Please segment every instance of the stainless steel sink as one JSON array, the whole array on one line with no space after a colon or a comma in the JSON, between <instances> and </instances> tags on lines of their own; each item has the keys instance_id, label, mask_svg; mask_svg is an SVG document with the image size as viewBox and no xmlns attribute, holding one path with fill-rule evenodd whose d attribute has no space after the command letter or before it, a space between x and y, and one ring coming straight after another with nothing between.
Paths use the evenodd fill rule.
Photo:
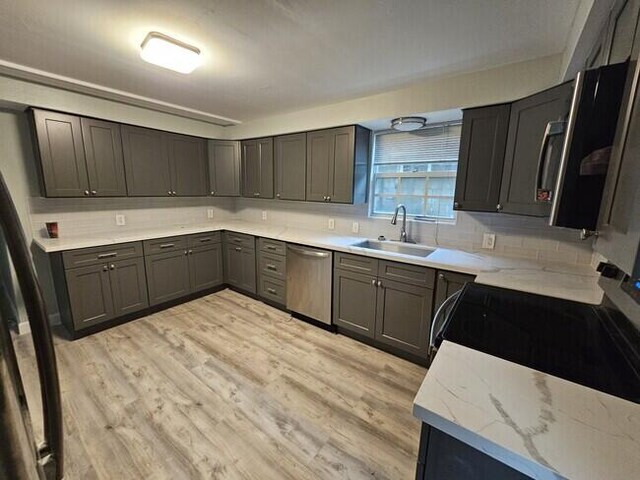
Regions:
<instances>
[{"instance_id":1,"label":"stainless steel sink","mask_svg":"<svg viewBox=\"0 0 640 480\"><path fill-rule=\"evenodd\" d=\"M415 245L410 245L406 243L393 241L385 241L366 240L351 245L355 247L401 254L419 257L426 257L432 253L433 253L434 249Z\"/></svg>"}]
</instances>

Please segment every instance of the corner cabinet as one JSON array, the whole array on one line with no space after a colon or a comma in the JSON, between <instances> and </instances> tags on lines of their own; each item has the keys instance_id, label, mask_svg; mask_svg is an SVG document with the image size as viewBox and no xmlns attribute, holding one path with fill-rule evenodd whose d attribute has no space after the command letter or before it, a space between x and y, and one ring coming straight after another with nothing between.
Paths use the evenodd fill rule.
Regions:
<instances>
[{"instance_id":1,"label":"corner cabinet","mask_svg":"<svg viewBox=\"0 0 640 480\"><path fill-rule=\"evenodd\" d=\"M307 156L306 177L306 200L310 201L353 204L365 202L367 193L367 170L369 153L370 131L357 125L330 129L307 132L306 137Z\"/></svg>"},{"instance_id":2,"label":"corner cabinet","mask_svg":"<svg viewBox=\"0 0 640 480\"><path fill-rule=\"evenodd\" d=\"M240 181L241 173L241 147L239 141L228 141L208 140L208 147L209 173L209 192L211 196L240 196L241 192L241 185Z\"/></svg>"},{"instance_id":3,"label":"corner cabinet","mask_svg":"<svg viewBox=\"0 0 640 480\"><path fill-rule=\"evenodd\" d=\"M306 141L306 133L287 135L275 137L274 141L275 173L275 198L283 200L305 200L306 194L306 158L307 152Z\"/></svg>"},{"instance_id":4,"label":"corner cabinet","mask_svg":"<svg viewBox=\"0 0 640 480\"><path fill-rule=\"evenodd\" d=\"M454 203L454 210L477 211L496 211L499 200L511 105L505 104L463 110L463 123L460 144Z\"/></svg>"},{"instance_id":5,"label":"corner cabinet","mask_svg":"<svg viewBox=\"0 0 640 480\"><path fill-rule=\"evenodd\" d=\"M273 187L274 176L273 167L273 137L242 141L242 196L250 198L273 198L274 194Z\"/></svg>"}]
</instances>

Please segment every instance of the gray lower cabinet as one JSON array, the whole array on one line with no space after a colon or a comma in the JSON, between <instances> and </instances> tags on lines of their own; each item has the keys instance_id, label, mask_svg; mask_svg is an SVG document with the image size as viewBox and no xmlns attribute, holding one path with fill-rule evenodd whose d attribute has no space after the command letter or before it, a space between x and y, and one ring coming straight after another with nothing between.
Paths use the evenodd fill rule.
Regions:
<instances>
[{"instance_id":1,"label":"gray lower cabinet","mask_svg":"<svg viewBox=\"0 0 640 480\"><path fill-rule=\"evenodd\" d=\"M370 131L360 126L350 126L307 132L306 200L311 201L338 203L362 203L366 200L367 172Z\"/></svg>"},{"instance_id":2,"label":"gray lower cabinet","mask_svg":"<svg viewBox=\"0 0 640 480\"><path fill-rule=\"evenodd\" d=\"M465 283L474 281L475 276L471 275L445 271L437 271L436 287L434 299L434 313L448 297L461 290Z\"/></svg>"},{"instance_id":3,"label":"gray lower cabinet","mask_svg":"<svg viewBox=\"0 0 640 480\"><path fill-rule=\"evenodd\" d=\"M76 250L52 254L52 271L63 324L74 334L84 329L149 307L144 259L142 255L142 246L140 242L132 243Z\"/></svg>"},{"instance_id":4,"label":"gray lower cabinet","mask_svg":"<svg viewBox=\"0 0 640 480\"><path fill-rule=\"evenodd\" d=\"M156 305L188 295L190 292L190 281L189 270L188 251L180 249L151 255L145 257L146 270L148 282L149 298L151 305Z\"/></svg>"},{"instance_id":5,"label":"gray lower cabinet","mask_svg":"<svg viewBox=\"0 0 640 480\"><path fill-rule=\"evenodd\" d=\"M224 275L226 283L244 291L255 294L257 290L256 281L256 260L255 241L254 237L247 235L231 234L226 231L224 245Z\"/></svg>"},{"instance_id":6,"label":"gray lower cabinet","mask_svg":"<svg viewBox=\"0 0 640 480\"><path fill-rule=\"evenodd\" d=\"M525 480L530 478L484 453L437 429L423 423L422 427L416 475L416 480L437 480L441 479L452 480Z\"/></svg>"},{"instance_id":7,"label":"gray lower cabinet","mask_svg":"<svg viewBox=\"0 0 640 480\"><path fill-rule=\"evenodd\" d=\"M374 338L375 332L377 288L377 277L365 274L336 269L334 273L333 298L333 322L338 326L370 338Z\"/></svg>"},{"instance_id":8,"label":"gray lower cabinet","mask_svg":"<svg viewBox=\"0 0 640 480\"><path fill-rule=\"evenodd\" d=\"M275 137L274 142L275 197L282 200L305 200L306 192L306 156L307 152L306 141L306 133L287 135Z\"/></svg>"},{"instance_id":9,"label":"gray lower cabinet","mask_svg":"<svg viewBox=\"0 0 640 480\"><path fill-rule=\"evenodd\" d=\"M273 137L242 141L242 196L252 198L273 198L274 192Z\"/></svg>"},{"instance_id":10,"label":"gray lower cabinet","mask_svg":"<svg viewBox=\"0 0 640 480\"><path fill-rule=\"evenodd\" d=\"M259 238L257 242L257 292L260 297L266 300L282 306L286 305L286 280L287 276L286 263L286 243L264 238Z\"/></svg>"},{"instance_id":11,"label":"gray lower cabinet","mask_svg":"<svg viewBox=\"0 0 640 480\"><path fill-rule=\"evenodd\" d=\"M567 120L573 91L572 83L568 82L514 102L511 107L510 119L500 191L499 210L507 213L537 216L548 216L550 212L550 202L536 202L536 179L538 172L541 147L547 124L551 122ZM551 140L550 155L560 158L562 142Z\"/></svg>"},{"instance_id":12,"label":"gray lower cabinet","mask_svg":"<svg viewBox=\"0 0 640 480\"><path fill-rule=\"evenodd\" d=\"M126 178L129 196L172 196L171 171L164 133L156 130L124 125L121 128Z\"/></svg>"},{"instance_id":13,"label":"gray lower cabinet","mask_svg":"<svg viewBox=\"0 0 640 480\"><path fill-rule=\"evenodd\" d=\"M241 192L241 149L239 141L229 141L209 140L208 145L209 173L209 187L211 196L240 196Z\"/></svg>"},{"instance_id":14,"label":"gray lower cabinet","mask_svg":"<svg viewBox=\"0 0 640 480\"><path fill-rule=\"evenodd\" d=\"M348 254L337 253L335 257L333 308L333 321L340 328L351 331L419 357L427 357L430 323L433 306L434 270L428 268Z\"/></svg>"},{"instance_id":15,"label":"gray lower cabinet","mask_svg":"<svg viewBox=\"0 0 640 480\"><path fill-rule=\"evenodd\" d=\"M505 104L467 109L463 110L463 122L460 145L454 202L454 209L469 211L496 211L499 199L510 113L510 104Z\"/></svg>"},{"instance_id":16,"label":"gray lower cabinet","mask_svg":"<svg viewBox=\"0 0 640 480\"><path fill-rule=\"evenodd\" d=\"M191 291L195 292L211 288L219 285L223 283L223 265L222 246L219 242L210 246L194 248L189 250L189 265L190 283Z\"/></svg>"}]
</instances>

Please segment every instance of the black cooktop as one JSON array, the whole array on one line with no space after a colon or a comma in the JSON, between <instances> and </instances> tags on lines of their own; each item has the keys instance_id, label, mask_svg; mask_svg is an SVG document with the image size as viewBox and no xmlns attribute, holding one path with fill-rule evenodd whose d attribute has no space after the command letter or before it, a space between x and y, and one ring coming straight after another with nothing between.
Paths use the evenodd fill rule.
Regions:
<instances>
[{"instance_id":1,"label":"black cooktop","mask_svg":"<svg viewBox=\"0 0 640 480\"><path fill-rule=\"evenodd\" d=\"M468 283L464 287L436 341L437 346L446 340L589 387L635 402L640 404L640 332L619 312L599 306L593 306L565 300L472 283Z\"/></svg>"}]
</instances>

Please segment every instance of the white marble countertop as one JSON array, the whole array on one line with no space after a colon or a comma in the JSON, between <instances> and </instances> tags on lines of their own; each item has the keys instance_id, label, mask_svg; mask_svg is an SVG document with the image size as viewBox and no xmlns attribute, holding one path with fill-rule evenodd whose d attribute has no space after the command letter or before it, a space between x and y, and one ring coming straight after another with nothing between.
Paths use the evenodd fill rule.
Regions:
<instances>
[{"instance_id":1,"label":"white marble countertop","mask_svg":"<svg viewBox=\"0 0 640 480\"><path fill-rule=\"evenodd\" d=\"M640 405L449 342L444 341L415 398L413 410L414 416L440 430L484 452L502 462L536 479L627 480L640 478Z\"/></svg>"},{"instance_id":2,"label":"white marble countertop","mask_svg":"<svg viewBox=\"0 0 640 480\"><path fill-rule=\"evenodd\" d=\"M594 304L601 303L603 292L597 284L598 276L591 266L581 266L507 257L481 253L473 253L438 247L426 258L356 247L352 245L366 239L361 237L343 236L317 231L239 221L212 222L206 224L164 227L145 230L125 230L101 235L52 239L46 238L37 238L33 241L46 253L82 248L219 230L227 230L342 252L350 253L476 275L476 282L501 287Z\"/></svg>"}]
</instances>

